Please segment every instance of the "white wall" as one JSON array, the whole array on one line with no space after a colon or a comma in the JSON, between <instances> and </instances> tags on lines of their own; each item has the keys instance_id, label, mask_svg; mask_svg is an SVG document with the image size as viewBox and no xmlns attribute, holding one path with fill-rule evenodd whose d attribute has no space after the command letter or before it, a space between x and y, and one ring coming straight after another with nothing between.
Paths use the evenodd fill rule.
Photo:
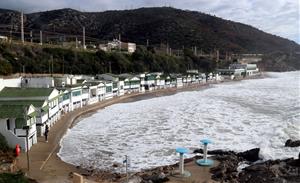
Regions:
<instances>
[{"instance_id":1,"label":"white wall","mask_svg":"<svg viewBox=\"0 0 300 183\"><path fill-rule=\"evenodd\" d=\"M8 119L0 119L0 133L5 137L8 144L11 148L15 148L16 144L19 144L23 151L24 150L25 152L26 148L26 138L21 137L17 137L12 131L8 130L7 129L6 120Z\"/></svg>"},{"instance_id":2,"label":"white wall","mask_svg":"<svg viewBox=\"0 0 300 183\"><path fill-rule=\"evenodd\" d=\"M51 77L30 77L26 78L23 78L22 81L22 86L26 87L41 88L45 88L54 87L54 79Z\"/></svg>"},{"instance_id":3,"label":"white wall","mask_svg":"<svg viewBox=\"0 0 300 183\"><path fill-rule=\"evenodd\" d=\"M7 79L0 78L0 91L5 87L20 87L21 85L21 77L17 78Z\"/></svg>"}]
</instances>

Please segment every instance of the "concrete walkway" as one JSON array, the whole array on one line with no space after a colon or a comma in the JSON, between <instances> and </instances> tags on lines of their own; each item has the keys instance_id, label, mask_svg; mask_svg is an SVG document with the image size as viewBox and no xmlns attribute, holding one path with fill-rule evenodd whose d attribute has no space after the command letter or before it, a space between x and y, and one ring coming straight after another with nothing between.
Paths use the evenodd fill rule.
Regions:
<instances>
[{"instance_id":1,"label":"concrete walkway","mask_svg":"<svg viewBox=\"0 0 300 183\"><path fill-rule=\"evenodd\" d=\"M30 167L28 172L27 165L27 160L26 153L22 153L18 160L18 166L27 176L36 180L40 183L66 183L71 182L69 174L70 175L71 172L75 172L81 174L83 174L82 170L79 169L62 161L57 155L59 148L59 142L66 132L71 126L74 121L79 117L83 115L97 110L116 103L125 102L129 102L137 98L142 99L147 97L148 93L152 97L173 94L179 91L184 91L198 89L202 87L207 86L207 84L199 84L195 85L192 85L189 87L179 89L173 88L151 91L153 92L140 93L136 93L128 94L124 96L115 98L95 104L84 107L68 113L63 116L62 117L50 130L47 144L42 136L38 138L38 143L33 146L29 151Z\"/></svg>"},{"instance_id":2,"label":"concrete walkway","mask_svg":"<svg viewBox=\"0 0 300 183\"><path fill-rule=\"evenodd\" d=\"M30 149L29 154L30 163L29 172L27 169L27 158L26 153L22 153L18 160L18 166L22 171L26 172L27 176L32 178L42 183L55 183L70 182L69 177L70 172L83 173L75 167L66 163L62 162L58 156L56 155L59 149L59 143L61 139L66 132L75 120L82 115L105 107L106 106L121 102L126 99L137 96L143 93L136 93L116 98L99 103L87 106L68 113L63 116L50 130L47 144L42 136L38 138L38 143L36 144Z\"/></svg>"}]
</instances>

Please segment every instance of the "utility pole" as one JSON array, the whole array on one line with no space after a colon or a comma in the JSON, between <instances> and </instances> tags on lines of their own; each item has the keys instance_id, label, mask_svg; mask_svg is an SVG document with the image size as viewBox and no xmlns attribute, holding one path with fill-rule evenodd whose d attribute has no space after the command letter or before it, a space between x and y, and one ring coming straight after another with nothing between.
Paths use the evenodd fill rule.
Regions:
<instances>
[{"instance_id":1,"label":"utility pole","mask_svg":"<svg viewBox=\"0 0 300 183\"><path fill-rule=\"evenodd\" d=\"M42 30L40 30L40 45L44 44L41 42L43 42L42 39Z\"/></svg>"},{"instance_id":2,"label":"utility pole","mask_svg":"<svg viewBox=\"0 0 300 183\"><path fill-rule=\"evenodd\" d=\"M169 45L167 41L166 49L166 53L168 56L169 52Z\"/></svg>"},{"instance_id":3,"label":"utility pole","mask_svg":"<svg viewBox=\"0 0 300 183\"><path fill-rule=\"evenodd\" d=\"M23 72L23 76L25 76L25 65L23 65L22 68Z\"/></svg>"},{"instance_id":4,"label":"utility pole","mask_svg":"<svg viewBox=\"0 0 300 183\"><path fill-rule=\"evenodd\" d=\"M121 44L122 46L121 38L121 34L119 34L119 51L121 51Z\"/></svg>"},{"instance_id":5,"label":"utility pole","mask_svg":"<svg viewBox=\"0 0 300 183\"><path fill-rule=\"evenodd\" d=\"M51 78L53 75L53 55L51 55Z\"/></svg>"},{"instance_id":6,"label":"utility pole","mask_svg":"<svg viewBox=\"0 0 300 183\"><path fill-rule=\"evenodd\" d=\"M30 34L30 42L33 43L33 34L31 29Z\"/></svg>"},{"instance_id":7,"label":"utility pole","mask_svg":"<svg viewBox=\"0 0 300 183\"><path fill-rule=\"evenodd\" d=\"M63 62L62 73L64 76L64 55L63 58Z\"/></svg>"},{"instance_id":8,"label":"utility pole","mask_svg":"<svg viewBox=\"0 0 300 183\"><path fill-rule=\"evenodd\" d=\"M111 66L111 62L109 60L109 73L112 73Z\"/></svg>"},{"instance_id":9,"label":"utility pole","mask_svg":"<svg viewBox=\"0 0 300 183\"><path fill-rule=\"evenodd\" d=\"M28 141L29 135L29 131L30 127L28 126L23 126L23 128L21 129L26 130L26 148L27 162L27 167L28 173L29 175L30 166L29 151L29 139ZM24 119L27 119L25 115L24 114Z\"/></svg>"},{"instance_id":10,"label":"utility pole","mask_svg":"<svg viewBox=\"0 0 300 183\"><path fill-rule=\"evenodd\" d=\"M24 43L24 23L23 14L23 10L21 13L21 39L23 45Z\"/></svg>"},{"instance_id":11,"label":"utility pole","mask_svg":"<svg viewBox=\"0 0 300 183\"><path fill-rule=\"evenodd\" d=\"M85 40L85 27L83 27L83 49L85 50L86 49Z\"/></svg>"},{"instance_id":12,"label":"utility pole","mask_svg":"<svg viewBox=\"0 0 300 183\"><path fill-rule=\"evenodd\" d=\"M78 47L78 40L76 35L75 46L76 44L76 50Z\"/></svg>"},{"instance_id":13,"label":"utility pole","mask_svg":"<svg viewBox=\"0 0 300 183\"><path fill-rule=\"evenodd\" d=\"M10 29L11 27L10 32L10 38L9 42L11 43L12 41L12 37L13 23L13 17L11 17L11 25Z\"/></svg>"},{"instance_id":14,"label":"utility pole","mask_svg":"<svg viewBox=\"0 0 300 183\"><path fill-rule=\"evenodd\" d=\"M216 50L216 62L219 62L219 50Z\"/></svg>"},{"instance_id":15,"label":"utility pole","mask_svg":"<svg viewBox=\"0 0 300 183\"><path fill-rule=\"evenodd\" d=\"M50 60L48 60L48 73L50 74L51 73L50 64Z\"/></svg>"}]
</instances>

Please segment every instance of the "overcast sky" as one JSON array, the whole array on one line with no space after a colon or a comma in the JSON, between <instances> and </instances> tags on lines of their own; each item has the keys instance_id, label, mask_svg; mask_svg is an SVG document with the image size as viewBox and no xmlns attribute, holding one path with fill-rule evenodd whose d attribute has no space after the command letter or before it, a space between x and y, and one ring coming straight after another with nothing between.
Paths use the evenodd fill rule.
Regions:
<instances>
[{"instance_id":1,"label":"overcast sky","mask_svg":"<svg viewBox=\"0 0 300 183\"><path fill-rule=\"evenodd\" d=\"M142 7L165 6L171 6L176 8L194 10L218 16L227 19L252 25L264 31L290 39L300 43L300 6L299 8L300 0L0 0L0 8L19 10L22 10L26 12L33 12L64 8L71 8L83 11L100 11L122 9L130 9Z\"/></svg>"}]
</instances>

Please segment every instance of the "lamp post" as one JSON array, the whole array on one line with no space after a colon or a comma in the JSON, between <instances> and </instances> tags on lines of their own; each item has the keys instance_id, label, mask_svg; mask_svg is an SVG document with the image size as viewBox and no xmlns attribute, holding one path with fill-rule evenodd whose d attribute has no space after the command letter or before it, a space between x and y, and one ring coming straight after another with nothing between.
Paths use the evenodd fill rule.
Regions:
<instances>
[{"instance_id":1,"label":"lamp post","mask_svg":"<svg viewBox=\"0 0 300 183\"><path fill-rule=\"evenodd\" d=\"M190 177L191 175L192 174L188 171L184 170L184 154L187 154L188 153L188 149L186 148L178 147L180 148L176 148L176 152L179 153L180 157L179 166L179 177Z\"/></svg>"},{"instance_id":2,"label":"lamp post","mask_svg":"<svg viewBox=\"0 0 300 183\"><path fill-rule=\"evenodd\" d=\"M204 139L199 141L204 145L203 154L203 159L200 159L196 161L197 164L201 166L212 166L214 163L214 161L207 158L207 145L212 143L212 141L208 139Z\"/></svg>"},{"instance_id":3,"label":"lamp post","mask_svg":"<svg viewBox=\"0 0 300 183\"><path fill-rule=\"evenodd\" d=\"M26 150L27 156L27 165L28 173L30 169L29 160L29 148L28 139L29 131L30 127L28 126L23 126L23 130L26 130L26 146L27 152Z\"/></svg>"}]
</instances>

